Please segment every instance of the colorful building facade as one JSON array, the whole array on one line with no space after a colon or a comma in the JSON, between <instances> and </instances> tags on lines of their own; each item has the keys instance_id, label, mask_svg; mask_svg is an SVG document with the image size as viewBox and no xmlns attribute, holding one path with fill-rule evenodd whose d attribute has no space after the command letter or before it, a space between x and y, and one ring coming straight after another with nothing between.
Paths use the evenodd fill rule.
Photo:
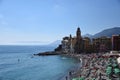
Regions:
<instances>
[{"instance_id":1,"label":"colorful building facade","mask_svg":"<svg viewBox=\"0 0 120 80\"><path fill-rule=\"evenodd\" d=\"M62 41L61 40L61 45L62 49L61 50L66 53L85 53L100 52L107 52L113 50L115 50L120 51L120 35L113 35L112 38L104 36L97 38L90 39L89 37L84 37L84 39L81 35L81 31L79 27L78 27L76 32L76 36L72 37L72 35L64 37Z\"/></svg>"}]
</instances>

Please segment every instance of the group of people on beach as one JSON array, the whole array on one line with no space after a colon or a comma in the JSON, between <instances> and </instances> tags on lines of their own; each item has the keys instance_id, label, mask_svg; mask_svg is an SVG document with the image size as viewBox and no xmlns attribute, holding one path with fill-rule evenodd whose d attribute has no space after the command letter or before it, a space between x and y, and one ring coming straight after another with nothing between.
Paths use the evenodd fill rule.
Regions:
<instances>
[{"instance_id":1,"label":"group of people on beach","mask_svg":"<svg viewBox=\"0 0 120 80\"><path fill-rule=\"evenodd\" d=\"M73 73L72 73L69 75L69 79L67 77L66 80L109 80L109 79L114 80L120 80L120 67L117 62L117 60L118 56L111 56L108 54L98 53L94 53L92 54L79 54L79 56L82 60L81 67ZM109 68L111 67L111 71L110 68L108 71L108 67Z\"/></svg>"}]
</instances>

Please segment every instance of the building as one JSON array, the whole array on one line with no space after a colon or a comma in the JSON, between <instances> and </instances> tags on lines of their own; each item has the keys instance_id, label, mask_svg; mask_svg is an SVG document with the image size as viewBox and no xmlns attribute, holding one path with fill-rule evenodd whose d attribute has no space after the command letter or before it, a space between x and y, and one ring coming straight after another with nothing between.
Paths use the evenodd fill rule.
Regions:
<instances>
[{"instance_id":1,"label":"building","mask_svg":"<svg viewBox=\"0 0 120 80\"><path fill-rule=\"evenodd\" d=\"M76 32L76 36L72 37L71 33L69 37L67 37L67 36L63 38L62 42L61 40L62 46L62 51L68 53L76 53L89 52L90 49L91 51L91 45L92 47L91 42L91 41L88 37L82 38L81 33L81 31L79 27L78 27Z\"/></svg>"},{"instance_id":2,"label":"building","mask_svg":"<svg viewBox=\"0 0 120 80\"><path fill-rule=\"evenodd\" d=\"M62 41L61 40L62 46L62 51L66 53L68 52L70 48L69 37L64 37Z\"/></svg>"},{"instance_id":3,"label":"building","mask_svg":"<svg viewBox=\"0 0 120 80\"><path fill-rule=\"evenodd\" d=\"M64 37L62 41L61 40L61 45L55 50L60 50L66 53L79 53L77 54L82 53L88 53L97 52L95 53L102 52L107 52L113 50L120 51L120 35L113 35L112 38L104 36L98 38L94 38L91 40L90 38L86 37L82 38L81 33L81 31L79 27L78 27L76 32L76 36L72 37L72 35L71 35Z\"/></svg>"},{"instance_id":4,"label":"building","mask_svg":"<svg viewBox=\"0 0 120 80\"><path fill-rule=\"evenodd\" d=\"M89 37L85 37L84 39L83 37L84 48L84 52L87 53L91 53L93 50L92 51L93 47L92 49L91 39Z\"/></svg>"},{"instance_id":5,"label":"building","mask_svg":"<svg viewBox=\"0 0 120 80\"><path fill-rule=\"evenodd\" d=\"M79 27L78 26L76 33L76 42L74 48L75 53L79 53L83 52L84 45L83 44L83 40L81 36L81 31Z\"/></svg>"},{"instance_id":6,"label":"building","mask_svg":"<svg viewBox=\"0 0 120 80\"><path fill-rule=\"evenodd\" d=\"M112 38L112 50L119 51L120 51L120 35L113 35Z\"/></svg>"},{"instance_id":7,"label":"building","mask_svg":"<svg viewBox=\"0 0 120 80\"><path fill-rule=\"evenodd\" d=\"M96 52L106 52L111 50L111 38L104 36L103 37L97 38L95 38L92 40L95 53Z\"/></svg>"},{"instance_id":8,"label":"building","mask_svg":"<svg viewBox=\"0 0 120 80\"><path fill-rule=\"evenodd\" d=\"M79 53L83 52L83 47L84 49L83 44L83 40L81 36L81 31L79 27L78 27L76 32L76 36L74 37L73 38L71 34L68 38L67 36L63 38L62 42L61 40L62 46L62 51L68 53Z\"/></svg>"}]
</instances>

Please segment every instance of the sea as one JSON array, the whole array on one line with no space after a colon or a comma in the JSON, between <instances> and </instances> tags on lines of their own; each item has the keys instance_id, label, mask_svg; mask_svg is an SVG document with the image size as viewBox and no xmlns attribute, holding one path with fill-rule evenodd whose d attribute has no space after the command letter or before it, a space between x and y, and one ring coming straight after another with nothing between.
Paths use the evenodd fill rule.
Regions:
<instances>
[{"instance_id":1,"label":"sea","mask_svg":"<svg viewBox=\"0 0 120 80\"><path fill-rule=\"evenodd\" d=\"M79 65L79 61L73 58L61 56L60 55L52 56L33 56L33 54L36 54L40 52L49 51L53 51L55 47L53 46L48 46L30 45L0 45L0 80L60 80L71 70L78 67Z\"/></svg>"}]
</instances>

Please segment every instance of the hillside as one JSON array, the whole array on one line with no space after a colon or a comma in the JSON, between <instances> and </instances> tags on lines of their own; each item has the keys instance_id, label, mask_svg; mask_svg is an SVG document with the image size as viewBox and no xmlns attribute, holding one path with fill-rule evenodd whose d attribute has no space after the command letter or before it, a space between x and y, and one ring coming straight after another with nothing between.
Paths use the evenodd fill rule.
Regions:
<instances>
[{"instance_id":1,"label":"hillside","mask_svg":"<svg viewBox=\"0 0 120 80\"><path fill-rule=\"evenodd\" d=\"M111 37L113 35L119 35L120 33L120 27L113 27L115 28L106 29L92 36L92 38L97 38L102 36L106 36Z\"/></svg>"}]
</instances>

